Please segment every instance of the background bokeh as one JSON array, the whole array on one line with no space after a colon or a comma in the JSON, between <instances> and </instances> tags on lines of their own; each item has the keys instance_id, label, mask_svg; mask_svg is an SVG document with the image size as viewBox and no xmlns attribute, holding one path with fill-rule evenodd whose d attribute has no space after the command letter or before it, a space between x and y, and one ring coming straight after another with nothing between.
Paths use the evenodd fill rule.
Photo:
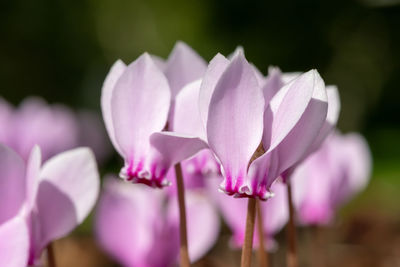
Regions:
<instances>
[{"instance_id":1,"label":"background bokeh","mask_svg":"<svg viewBox=\"0 0 400 267\"><path fill-rule=\"evenodd\" d=\"M294 1L184 0L157 1L153 0L35 0L8 0L0 2L0 95L16 105L29 94L41 96L51 103L63 103L77 109L85 108L100 112L99 104L101 85L111 64L119 58L128 63L145 51L166 57L177 40L185 41L208 61L218 52L229 55L238 44L244 47L247 56L265 75L269 65L276 65L286 72L317 68L327 84L337 84L341 93L342 107L339 128L344 132L359 131L365 135L371 147L374 163L372 180L367 190L342 211L345 238L355 238L354 243L366 245L357 252L384 260L394 255L400 258L400 103L400 0L350 0L322 1L312 0ZM115 159L101 167L103 172L118 170ZM382 248L375 248L382 242L391 249L382 253ZM81 232L90 231L88 224Z\"/></svg>"}]
</instances>

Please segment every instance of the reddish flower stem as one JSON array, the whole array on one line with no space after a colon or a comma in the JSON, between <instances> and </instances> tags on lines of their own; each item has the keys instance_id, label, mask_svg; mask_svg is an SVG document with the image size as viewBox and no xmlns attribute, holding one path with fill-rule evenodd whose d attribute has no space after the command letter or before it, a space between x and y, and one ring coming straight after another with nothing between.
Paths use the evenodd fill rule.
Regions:
<instances>
[{"instance_id":1,"label":"reddish flower stem","mask_svg":"<svg viewBox=\"0 0 400 267\"><path fill-rule=\"evenodd\" d=\"M184 188L184 184L182 170L180 163L175 164L175 170L177 186L178 200L179 207L180 225L180 267L190 267L190 262L188 250L187 233L186 212L185 199Z\"/></svg>"},{"instance_id":2,"label":"reddish flower stem","mask_svg":"<svg viewBox=\"0 0 400 267\"><path fill-rule=\"evenodd\" d=\"M252 198L249 198L248 201L247 213L246 222L245 235L244 242L242 250L241 263L241 267L251 267L252 249L253 241L254 229L256 210L256 199Z\"/></svg>"},{"instance_id":3,"label":"reddish flower stem","mask_svg":"<svg viewBox=\"0 0 400 267\"><path fill-rule=\"evenodd\" d=\"M268 267L268 253L265 249L264 245L265 241L264 239L263 216L261 206L261 201L257 200L256 205L257 229L259 243L258 254L259 267Z\"/></svg>"},{"instance_id":4,"label":"reddish flower stem","mask_svg":"<svg viewBox=\"0 0 400 267\"><path fill-rule=\"evenodd\" d=\"M54 247L52 242L50 242L47 247L47 261L48 267L56 267L55 255L54 251Z\"/></svg>"},{"instance_id":5,"label":"reddish flower stem","mask_svg":"<svg viewBox=\"0 0 400 267\"><path fill-rule=\"evenodd\" d=\"M292 194L292 188L290 183L289 181L286 183L287 187L287 196L289 211L289 222L287 226L287 240L288 244L287 259L287 266L290 267L298 267L297 243L296 236L296 230L294 222L294 212Z\"/></svg>"}]
</instances>

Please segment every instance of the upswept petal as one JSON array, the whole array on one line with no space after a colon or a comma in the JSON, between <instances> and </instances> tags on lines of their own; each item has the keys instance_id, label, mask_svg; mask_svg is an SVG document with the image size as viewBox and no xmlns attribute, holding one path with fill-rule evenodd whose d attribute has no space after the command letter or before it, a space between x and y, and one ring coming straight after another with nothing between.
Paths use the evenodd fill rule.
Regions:
<instances>
[{"instance_id":1,"label":"upswept petal","mask_svg":"<svg viewBox=\"0 0 400 267\"><path fill-rule=\"evenodd\" d=\"M1 172L0 181L0 224L1 224L15 216L16 216L23 206L25 202L26 194L26 169L25 164L22 158L13 151L5 146L0 144L0 168Z\"/></svg>"},{"instance_id":2,"label":"upswept petal","mask_svg":"<svg viewBox=\"0 0 400 267\"><path fill-rule=\"evenodd\" d=\"M171 90L171 94L173 100L180 90L187 84L202 77L207 68L207 64L193 49L183 42L178 41L175 45L168 59L166 64L164 73L168 80Z\"/></svg>"},{"instance_id":3,"label":"upswept petal","mask_svg":"<svg viewBox=\"0 0 400 267\"><path fill-rule=\"evenodd\" d=\"M25 220L18 216L10 220L9 220L2 224L0 222L0 261L2 266L13 267L26 267L28 259L29 243L29 236L27 226Z\"/></svg>"},{"instance_id":4,"label":"upswept petal","mask_svg":"<svg viewBox=\"0 0 400 267\"><path fill-rule=\"evenodd\" d=\"M100 181L95 158L89 148L78 148L60 154L45 162L40 173L40 181L36 201L37 210L34 215L33 224L38 225L40 229L35 233L41 236L36 238L39 243L40 250L44 247L52 240L60 238L66 235L85 219L95 204L99 191L99 185Z\"/></svg>"},{"instance_id":5,"label":"upswept petal","mask_svg":"<svg viewBox=\"0 0 400 267\"><path fill-rule=\"evenodd\" d=\"M310 147L308 154L315 152L319 148L326 138L332 131L336 125L339 117L340 109L340 99L338 90L336 86L326 86L326 90L328 99L328 108L327 113L326 120L318 135L315 139L313 143Z\"/></svg>"},{"instance_id":6,"label":"upswept petal","mask_svg":"<svg viewBox=\"0 0 400 267\"><path fill-rule=\"evenodd\" d=\"M313 95L316 87L324 86L323 81L316 70L311 70L301 75L282 87L282 88L272 99L269 106L266 110L264 116L264 136L263 141L264 147L271 151L289 134L301 118L312 98L320 99L321 98L326 97L326 93L319 90L316 92L321 95Z\"/></svg>"},{"instance_id":7,"label":"upswept petal","mask_svg":"<svg viewBox=\"0 0 400 267\"><path fill-rule=\"evenodd\" d=\"M218 53L210 62L202 80L202 83L200 88L199 97L199 108L201 119L203 123L204 130L207 124L209 107L209 106L214 90L221 76L230 62L229 60L222 55Z\"/></svg>"},{"instance_id":8,"label":"upswept petal","mask_svg":"<svg viewBox=\"0 0 400 267\"><path fill-rule=\"evenodd\" d=\"M200 86L202 82L201 80L197 80L186 85L177 95L175 101L175 105L174 118L172 128L172 130L176 132L201 138L202 140L206 140L206 133L201 120L199 110L199 96Z\"/></svg>"},{"instance_id":9,"label":"upswept petal","mask_svg":"<svg viewBox=\"0 0 400 267\"><path fill-rule=\"evenodd\" d=\"M111 68L104 81L101 93L101 108L105 126L111 141L114 147L120 154L122 153L115 139L114 124L113 126L111 106L112 94L115 86L118 80L127 67L121 60L117 60Z\"/></svg>"},{"instance_id":10,"label":"upswept petal","mask_svg":"<svg viewBox=\"0 0 400 267\"><path fill-rule=\"evenodd\" d=\"M246 177L248 164L252 156L256 149L260 144L263 130L263 123L264 99L256 78L251 67L242 54L238 54L231 62L219 80L213 94L210 102L207 126L207 135L209 145L218 158L222 165L225 179L221 187L224 190L229 194L246 193L247 188L241 188Z\"/></svg>"},{"instance_id":11,"label":"upswept petal","mask_svg":"<svg viewBox=\"0 0 400 267\"><path fill-rule=\"evenodd\" d=\"M142 160L147 157L150 149L150 144L149 139L151 134L162 130L166 125L170 101L170 92L167 80L163 74L152 61L149 55L145 53L127 67L116 84L114 90L111 101L112 120L114 125L115 135L116 141L121 150L127 164L136 168L140 165Z\"/></svg>"}]
</instances>

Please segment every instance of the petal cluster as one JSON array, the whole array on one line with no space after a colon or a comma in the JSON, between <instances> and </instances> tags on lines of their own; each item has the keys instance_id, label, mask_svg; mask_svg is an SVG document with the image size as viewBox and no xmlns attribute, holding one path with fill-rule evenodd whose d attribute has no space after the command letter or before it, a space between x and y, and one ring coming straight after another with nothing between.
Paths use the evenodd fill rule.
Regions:
<instances>
[{"instance_id":1,"label":"petal cluster","mask_svg":"<svg viewBox=\"0 0 400 267\"><path fill-rule=\"evenodd\" d=\"M48 160L42 164L39 146L34 147L27 163L17 154L4 146L0 145L0 162L2 174L1 179L1 202L10 205L1 205L0 214L0 229L10 227L4 233L9 235L18 231L14 245L12 241L8 246L8 240L1 238L0 247L7 246L11 256L13 251L25 249L20 253L23 264L10 265L6 266L22 266L39 264L42 251L51 241L65 236L84 220L96 202L99 189L99 179L96 162L93 154L88 148L78 148L60 154ZM12 222L3 223L10 220ZM21 245L16 246L17 242Z\"/></svg>"}]
</instances>

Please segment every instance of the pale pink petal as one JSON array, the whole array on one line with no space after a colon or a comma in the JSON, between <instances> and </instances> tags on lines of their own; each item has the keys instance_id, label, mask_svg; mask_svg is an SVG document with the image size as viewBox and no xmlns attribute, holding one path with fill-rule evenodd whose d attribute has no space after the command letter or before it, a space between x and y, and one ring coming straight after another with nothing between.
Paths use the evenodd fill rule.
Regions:
<instances>
[{"instance_id":1,"label":"pale pink petal","mask_svg":"<svg viewBox=\"0 0 400 267\"><path fill-rule=\"evenodd\" d=\"M204 127L207 125L209 106L211 99L213 93L218 81L228 65L230 61L222 55L218 53L210 62L202 80L202 83L200 88L199 97L199 107L201 119L203 123Z\"/></svg>"},{"instance_id":2,"label":"pale pink petal","mask_svg":"<svg viewBox=\"0 0 400 267\"><path fill-rule=\"evenodd\" d=\"M202 77L207 67L206 63L193 49L183 42L178 41L175 45L168 59L166 64L164 73L168 80L171 91L172 99L174 99L177 94L185 85Z\"/></svg>"},{"instance_id":3,"label":"pale pink petal","mask_svg":"<svg viewBox=\"0 0 400 267\"><path fill-rule=\"evenodd\" d=\"M0 97L0 130L1 128L0 135L0 142L9 146L12 139L12 134L10 134L10 128L12 128L13 121L12 120L12 115L14 111L14 107L10 104L4 99Z\"/></svg>"},{"instance_id":4,"label":"pale pink petal","mask_svg":"<svg viewBox=\"0 0 400 267\"><path fill-rule=\"evenodd\" d=\"M271 185L271 191L273 192L274 196L270 198L266 201L258 201L261 205L265 233L268 237L272 237L280 231L286 224L289 218L289 214L287 200L287 190L286 185L280 182L281 181L277 181Z\"/></svg>"},{"instance_id":5,"label":"pale pink petal","mask_svg":"<svg viewBox=\"0 0 400 267\"><path fill-rule=\"evenodd\" d=\"M284 84L282 80L282 74L279 68L275 67L270 67L268 71L268 75L265 80L262 87L263 92L266 105L267 108L267 106L273 97L279 90Z\"/></svg>"},{"instance_id":6,"label":"pale pink petal","mask_svg":"<svg viewBox=\"0 0 400 267\"><path fill-rule=\"evenodd\" d=\"M40 174L41 179L38 190L36 203L37 209L34 220L34 224L38 225L40 229L34 228L37 230L34 234L41 236L35 238L39 243L36 252L46 246L48 242L62 237L66 235L70 232L85 219L93 207L98 197L100 181L96 162L93 154L88 148L78 148L60 154L52 158L44 164Z\"/></svg>"},{"instance_id":7,"label":"pale pink petal","mask_svg":"<svg viewBox=\"0 0 400 267\"><path fill-rule=\"evenodd\" d=\"M311 70L311 71L304 73L287 84L273 97L264 115L264 137L263 139L264 147L270 151L276 147L290 132L298 123L309 104L313 96L314 88L324 86L323 81L316 70ZM314 97L314 98L318 99L324 96L319 95ZM326 98L326 93L324 92L325 96Z\"/></svg>"},{"instance_id":8,"label":"pale pink petal","mask_svg":"<svg viewBox=\"0 0 400 267\"><path fill-rule=\"evenodd\" d=\"M200 117L199 106L199 95L201 80L197 80L188 84L180 91L176 97L175 102L175 107L173 124L172 129L173 131L188 135L195 136L201 138L202 140L206 140L206 136L205 129L203 125Z\"/></svg>"},{"instance_id":9,"label":"pale pink petal","mask_svg":"<svg viewBox=\"0 0 400 267\"><path fill-rule=\"evenodd\" d=\"M26 175L26 187L27 193L26 198L27 208L29 211L34 207L39 183L40 175L41 163L42 165L41 158L41 151L39 146L35 145L32 150L29 159L28 159Z\"/></svg>"},{"instance_id":10,"label":"pale pink petal","mask_svg":"<svg viewBox=\"0 0 400 267\"><path fill-rule=\"evenodd\" d=\"M163 72L164 72L167 66L167 62L162 58L158 56L154 55L150 55L155 65Z\"/></svg>"},{"instance_id":11,"label":"pale pink petal","mask_svg":"<svg viewBox=\"0 0 400 267\"><path fill-rule=\"evenodd\" d=\"M326 89L328 100L328 108L326 120L318 135L311 146L310 145L309 154L314 152L319 148L326 138L336 125L339 117L340 109L340 101L339 94L338 90L336 86L327 86Z\"/></svg>"},{"instance_id":12,"label":"pale pink petal","mask_svg":"<svg viewBox=\"0 0 400 267\"><path fill-rule=\"evenodd\" d=\"M96 236L100 245L107 253L124 266L150 266L148 263L150 257L157 257L157 255L149 255L155 236L154 221L158 220L162 221L162 217L160 203L159 194L155 191L141 185L125 183L116 179L111 178L107 178L104 185L104 190L100 198L96 213L95 230Z\"/></svg>"},{"instance_id":13,"label":"pale pink petal","mask_svg":"<svg viewBox=\"0 0 400 267\"><path fill-rule=\"evenodd\" d=\"M162 156L163 162L169 167L179 162L192 156L202 149L207 148L207 144L201 139L196 137L183 135L171 132L160 132L152 134L151 138L151 143L154 148L159 151Z\"/></svg>"},{"instance_id":14,"label":"pale pink petal","mask_svg":"<svg viewBox=\"0 0 400 267\"><path fill-rule=\"evenodd\" d=\"M298 77L303 73L301 72L286 72L282 74L282 79L284 84L291 82L293 80Z\"/></svg>"},{"instance_id":15,"label":"pale pink petal","mask_svg":"<svg viewBox=\"0 0 400 267\"><path fill-rule=\"evenodd\" d=\"M1 266L8 267L26 267L28 260L29 242L29 238L28 231L26 223L24 219L19 217L13 218L0 225L0 260Z\"/></svg>"},{"instance_id":16,"label":"pale pink petal","mask_svg":"<svg viewBox=\"0 0 400 267\"><path fill-rule=\"evenodd\" d=\"M207 134L209 145L220 161L222 165L225 179L221 187L224 190L229 194L236 194L238 193L251 194L247 185L242 185L246 177L248 164L253 154L261 141L263 126L263 120L264 100L261 89L258 84L257 80L251 67L242 54L238 54L231 62L221 77L215 89L210 103L207 126Z\"/></svg>"},{"instance_id":17,"label":"pale pink petal","mask_svg":"<svg viewBox=\"0 0 400 267\"><path fill-rule=\"evenodd\" d=\"M111 105L112 95L116 84L118 80L126 69L126 65L120 60L117 60L111 68L104 81L101 93L101 105L102 113L105 125L106 128L111 141L115 149L121 154L121 150L118 144L115 139L115 134L113 122L112 117Z\"/></svg>"},{"instance_id":18,"label":"pale pink petal","mask_svg":"<svg viewBox=\"0 0 400 267\"><path fill-rule=\"evenodd\" d=\"M125 159L126 167L134 173L139 171L144 165L149 164L150 138L151 134L162 130L166 125L170 101L170 92L167 80L163 74L152 61L149 55L145 53L127 67L115 86L111 102L112 116L114 127L116 140Z\"/></svg>"},{"instance_id":19,"label":"pale pink petal","mask_svg":"<svg viewBox=\"0 0 400 267\"><path fill-rule=\"evenodd\" d=\"M0 144L0 169L1 173L0 178L0 225L18 214L24 203L26 198L26 169L25 164L21 157L14 152L10 149Z\"/></svg>"}]
</instances>

